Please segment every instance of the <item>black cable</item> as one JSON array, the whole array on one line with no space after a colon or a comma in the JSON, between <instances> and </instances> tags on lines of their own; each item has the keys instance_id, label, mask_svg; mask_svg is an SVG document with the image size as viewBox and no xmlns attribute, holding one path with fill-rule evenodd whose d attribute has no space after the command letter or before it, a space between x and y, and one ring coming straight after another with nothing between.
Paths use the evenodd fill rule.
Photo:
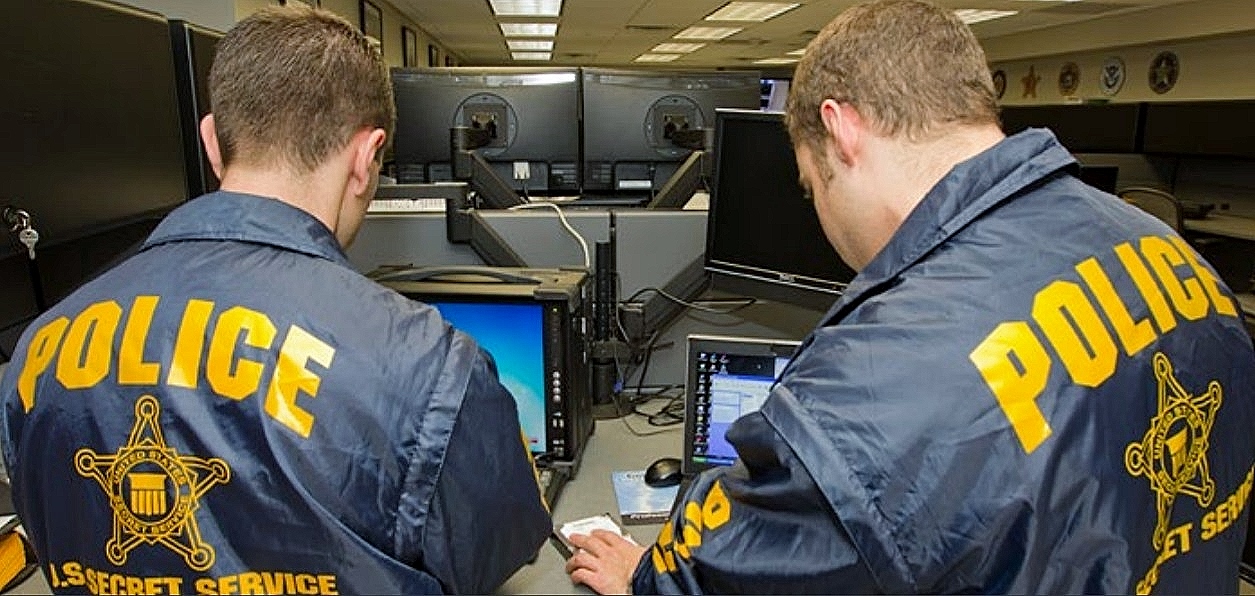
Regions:
<instances>
[{"instance_id":1,"label":"black cable","mask_svg":"<svg viewBox=\"0 0 1255 596\"><path fill-rule=\"evenodd\" d=\"M701 301L707 303L719 303L734 304L733 308L723 309L715 309L705 305L686 301L656 287L644 287L622 302L634 302L642 293L651 292L658 294L671 301L691 309L714 314L731 314L757 303L757 298L710 299Z\"/></svg>"}]
</instances>

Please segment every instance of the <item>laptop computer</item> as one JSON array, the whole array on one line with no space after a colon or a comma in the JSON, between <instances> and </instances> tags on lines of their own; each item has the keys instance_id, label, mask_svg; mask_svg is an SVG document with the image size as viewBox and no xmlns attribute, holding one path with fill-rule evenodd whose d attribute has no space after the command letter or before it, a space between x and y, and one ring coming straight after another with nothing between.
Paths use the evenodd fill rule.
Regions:
<instances>
[{"instance_id":1,"label":"laptop computer","mask_svg":"<svg viewBox=\"0 0 1255 596\"><path fill-rule=\"evenodd\" d=\"M683 454L681 461L682 483L676 499L681 499L690 481L701 471L715 467L732 465L737 458L736 451L726 438L726 433L736 419L759 409L800 342L788 340L714 335L689 335L686 340L687 348Z\"/></svg>"}]
</instances>

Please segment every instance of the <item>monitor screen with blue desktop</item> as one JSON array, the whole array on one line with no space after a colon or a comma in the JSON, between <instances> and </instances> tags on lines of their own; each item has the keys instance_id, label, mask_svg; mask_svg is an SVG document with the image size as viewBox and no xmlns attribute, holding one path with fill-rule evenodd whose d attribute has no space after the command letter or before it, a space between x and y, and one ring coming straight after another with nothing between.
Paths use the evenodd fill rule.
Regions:
<instances>
[{"instance_id":1,"label":"monitor screen with blue desktop","mask_svg":"<svg viewBox=\"0 0 1255 596\"><path fill-rule=\"evenodd\" d=\"M726 437L726 433L736 420L761 408L775 382L799 345L796 341L745 337L690 335L687 339L687 361L684 456L681 467L686 477L711 467L731 465L737 458L737 453Z\"/></svg>"},{"instance_id":2,"label":"monitor screen with blue desktop","mask_svg":"<svg viewBox=\"0 0 1255 596\"><path fill-rule=\"evenodd\" d=\"M474 338L494 359L501 382L515 397L522 428L532 452L538 454L547 451L544 366L543 307L540 303L456 302L430 302L450 324Z\"/></svg>"}]
</instances>

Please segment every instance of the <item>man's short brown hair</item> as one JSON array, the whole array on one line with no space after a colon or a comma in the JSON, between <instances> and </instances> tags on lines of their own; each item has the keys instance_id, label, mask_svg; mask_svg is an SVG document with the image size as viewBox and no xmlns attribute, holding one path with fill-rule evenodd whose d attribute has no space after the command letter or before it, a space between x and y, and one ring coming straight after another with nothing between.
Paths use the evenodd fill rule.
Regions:
<instances>
[{"instance_id":1,"label":"man's short brown hair","mask_svg":"<svg viewBox=\"0 0 1255 596\"><path fill-rule=\"evenodd\" d=\"M852 104L879 134L922 141L945 125L997 123L997 103L985 55L971 30L949 10L920 0L877 0L849 8L827 25L808 47L797 67L787 103L787 121L792 140L817 149L826 132L819 114L819 105L828 98Z\"/></svg>"},{"instance_id":2,"label":"man's short brown hair","mask_svg":"<svg viewBox=\"0 0 1255 596\"><path fill-rule=\"evenodd\" d=\"M393 138L396 116L388 70L378 47L346 20L328 11L296 6L264 8L236 24L218 44L210 78L211 105L224 166L238 159L246 163L276 165L283 163L304 174L312 171L333 152L343 148L357 131L365 127L385 129L388 139Z\"/></svg>"}]
</instances>

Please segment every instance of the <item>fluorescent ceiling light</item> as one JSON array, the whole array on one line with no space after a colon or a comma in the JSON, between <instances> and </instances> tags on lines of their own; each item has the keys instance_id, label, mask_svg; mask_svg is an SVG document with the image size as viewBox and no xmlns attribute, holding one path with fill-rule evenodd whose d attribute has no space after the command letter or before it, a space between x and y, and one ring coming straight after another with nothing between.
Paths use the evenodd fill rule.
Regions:
<instances>
[{"instance_id":1,"label":"fluorescent ceiling light","mask_svg":"<svg viewBox=\"0 0 1255 596\"><path fill-rule=\"evenodd\" d=\"M954 11L955 14L963 23L972 24L1005 17L1017 14L1018 11L998 10L966 9L959 9Z\"/></svg>"},{"instance_id":2,"label":"fluorescent ceiling light","mask_svg":"<svg viewBox=\"0 0 1255 596\"><path fill-rule=\"evenodd\" d=\"M679 54L657 54L647 53L636 57L635 62L667 62L674 61L682 56Z\"/></svg>"},{"instance_id":3,"label":"fluorescent ceiling light","mask_svg":"<svg viewBox=\"0 0 1255 596\"><path fill-rule=\"evenodd\" d=\"M707 45L703 43L663 43L655 46L649 51L655 53L691 53Z\"/></svg>"},{"instance_id":4,"label":"fluorescent ceiling light","mask_svg":"<svg viewBox=\"0 0 1255 596\"><path fill-rule=\"evenodd\" d=\"M551 52L512 52L511 55L514 60L527 60L546 61L551 59Z\"/></svg>"},{"instance_id":5,"label":"fluorescent ceiling light","mask_svg":"<svg viewBox=\"0 0 1255 596\"><path fill-rule=\"evenodd\" d=\"M493 13L497 16L520 16L559 17L562 9L562 0L489 0Z\"/></svg>"},{"instance_id":6,"label":"fluorescent ceiling light","mask_svg":"<svg viewBox=\"0 0 1255 596\"><path fill-rule=\"evenodd\" d=\"M499 26L503 34L507 37L555 37L558 26L556 23L500 23Z\"/></svg>"},{"instance_id":7,"label":"fluorescent ceiling light","mask_svg":"<svg viewBox=\"0 0 1255 596\"><path fill-rule=\"evenodd\" d=\"M1019 1L1038 1L1059 2L1078 2L1082 0L1016 0Z\"/></svg>"},{"instance_id":8,"label":"fluorescent ceiling light","mask_svg":"<svg viewBox=\"0 0 1255 596\"><path fill-rule=\"evenodd\" d=\"M534 40L512 39L507 39L506 42L509 49L513 51L552 51L554 44L554 40Z\"/></svg>"},{"instance_id":9,"label":"fluorescent ceiling light","mask_svg":"<svg viewBox=\"0 0 1255 596\"><path fill-rule=\"evenodd\" d=\"M798 3L733 1L727 4L704 18L708 21L745 21L762 22L784 13L798 6Z\"/></svg>"},{"instance_id":10,"label":"fluorescent ceiling light","mask_svg":"<svg viewBox=\"0 0 1255 596\"><path fill-rule=\"evenodd\" d=\"M797 58L767 58L754 61L753 64L768 65L776 65L793 64L799 61Z\"/></svg>"},{"instance_id":11,"label":"fluorescent ceiling light","mask_svg":"<svg viewBox=\"0 0 1255 596\"><path fill-rule=\"evenodd\" d=\"M734 27L715 27L693 26L685 29L674 36L675 39L716 40L720 40L740 32L744 28Z\"/></svg>"},{"instance_id":12,"label":"fluorescent ceiling light","mask_svg":"<svg viewBox=\"0 0 1255 596\"><path fill-rule=\"evenodd\" d=\"M794 56L801 56L805 54L806 50L804 47L800 49L794 50L787 53L787 55Z\"/></svg>"}]
</instances>

